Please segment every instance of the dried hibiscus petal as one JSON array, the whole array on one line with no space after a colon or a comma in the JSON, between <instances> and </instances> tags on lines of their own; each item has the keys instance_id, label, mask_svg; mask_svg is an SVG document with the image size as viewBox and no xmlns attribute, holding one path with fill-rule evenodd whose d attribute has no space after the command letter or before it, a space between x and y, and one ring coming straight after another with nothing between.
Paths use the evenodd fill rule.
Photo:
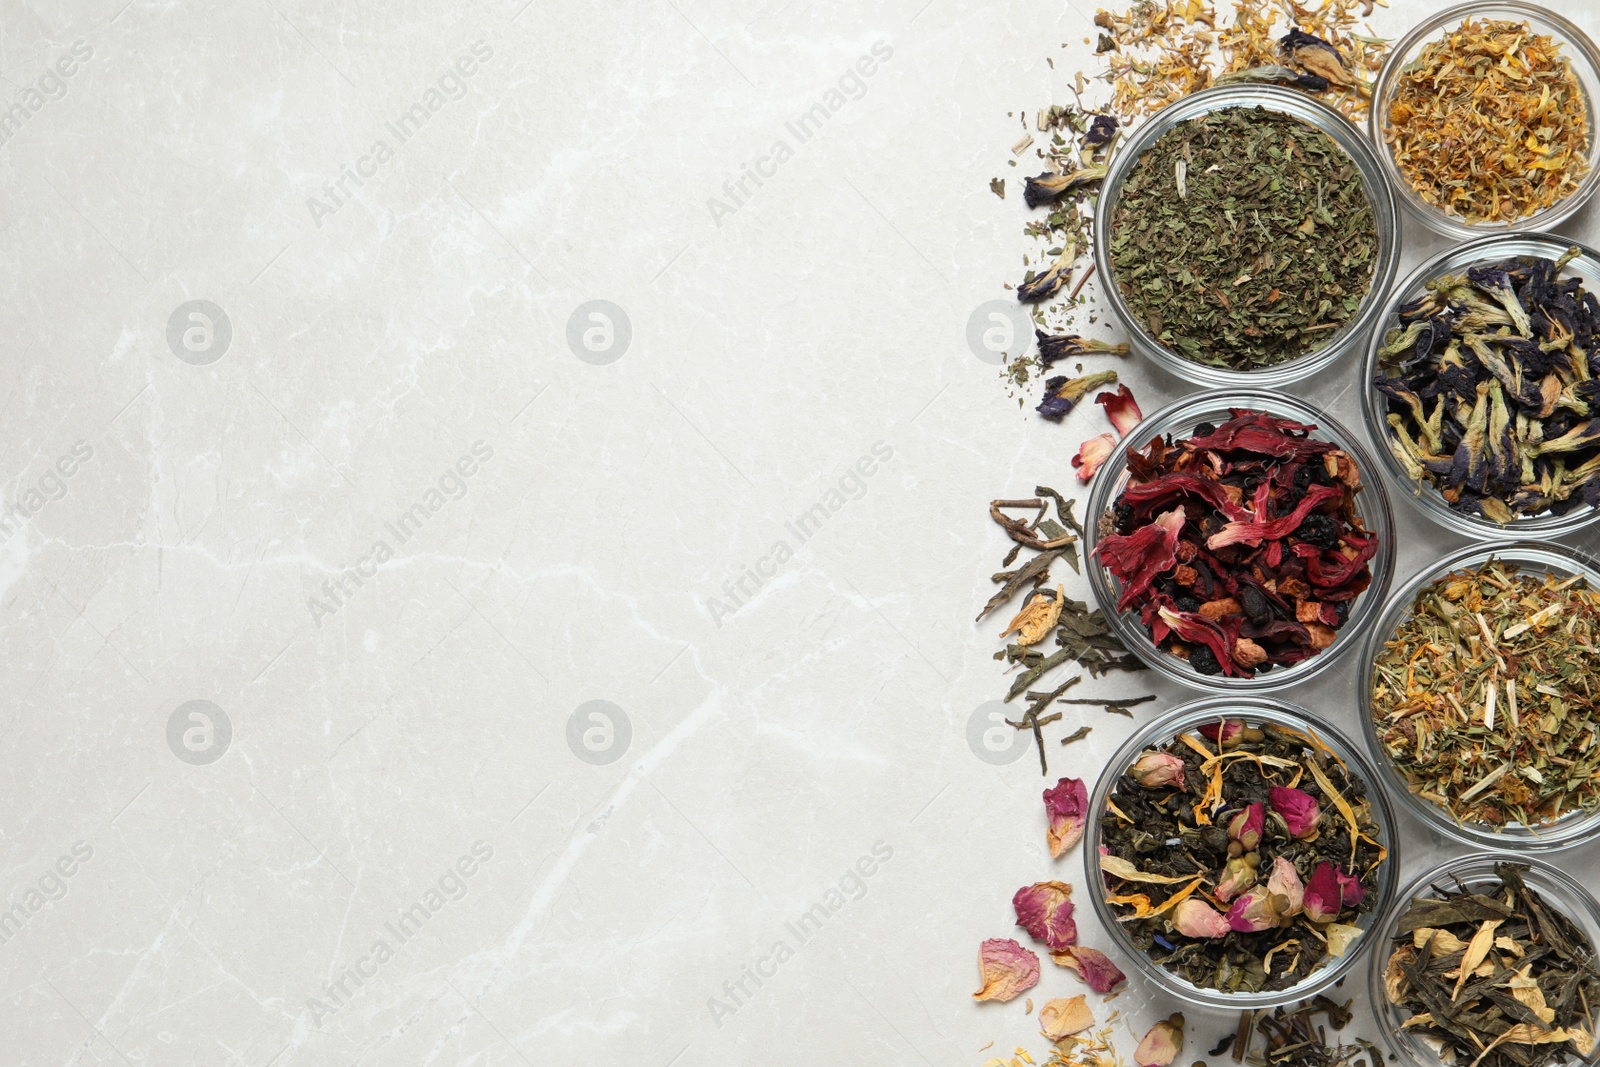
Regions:
<instances>
[{"instance_id":1,"label":"dried hibiscus petal","mask_svg":"<svg viewBox=\"0 0 1600 1067\"><path fill-rule=\"evenodd\" d=\"M1110 530L1104 528L1094 557L1120 585L1115 609L1137 615L1156 647L1183 660L1198 674L1250 678L1261 672L1301 662L1330 646L1370 582L1379 539L1364 527L1355 503L1362 476L1349 452L1313 436L1316 426L1245 409L1234 409L1222 425L1200 424L1188 438L1159 437L1127 454L1128 483L1113 502Z\"/></svg>"},{"instance_id":2,"label":"dried hibiscus petal","mask_svg":"<svg viewBox=\"0 0 1600 1067\"><path fill-rule=\"evenodd\" d=\"M1040 975L1040 962L1036 954L1023 947L1013 939L987 939L980 946L980 967L981 989L972 995L979 1001L990 1000L1009 1001L1037 985Z\"/></svg>"},{"instance_id":3,"label":"dried hibiscus petal","mask_svg":"<svg viewBox=\"0 0 1600 1067\"><path fill-rule=\"evenodd\" d=\"M1128 535L1113 534L1104 538L1096 548L1096 555L1113 575L1124 583L1122 594L1118 602L1118 610L1123 611L1140 599L1160 575L1176 566L1176 545L1185 520L1185 508L1178 507Z\"/></svg>"}]
</instances>

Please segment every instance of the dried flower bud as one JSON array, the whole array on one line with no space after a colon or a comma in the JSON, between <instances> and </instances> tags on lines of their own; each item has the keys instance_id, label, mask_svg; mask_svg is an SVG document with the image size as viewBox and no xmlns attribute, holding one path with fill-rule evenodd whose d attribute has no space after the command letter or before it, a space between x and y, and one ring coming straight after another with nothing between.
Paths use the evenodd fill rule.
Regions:
<instances>
[{"instance_id":1,"label":"dried flower bud","mask_svg":"<svg viewBox=\"0 0 1600 1067\"><path fill-rule=\"evenodd\" d=\"M1227 913L1226 920L1231 929L1241 932L1257 932L1275 927L1280 917L1272 904L1269 894L1263 888L1243 894L1234 900Z\"/></svg>"},{"instance_id":2,"label":"dried flower bud","mask_svg":"<svg viewBox=\"0 0 1600 1067\"><path fill-rule=\"evenodd\" d=\"M1152 788L1171 786L1180 790L1186 790L1186 765L1179 756L1147 749L1128 769L1127 774L1143 787Z\"/></svg>"},{"instance_id":3,"label":"dried flower bud","mask_svg":"<svg viewBox=\"0 0 1600 1067\"><path fill-rule=\"evenodd\" d=\"M1329 861L1322 861L1317 864L1304 890L1303 903L1305 914L1315 922L1326 922L1337 918L1346 907L1358 904L1364 899L1365 891L1357 877L1343 872L1341 868Z\"/></svg>"},{"instance_id":4,"label":"dried flower bud","mask_svg":"<svg viewBox=\"0 0 1600 1067\"><path fill-rule=\"evenodd\" d=\"M1282 918L1290 918L1302 912L1304 889L1303 884L1295 867L1286 857L1280 855L1275 858L1266 886L1274 908Z\"/></svg>"},{"instance_id":5,"label":"dried flower bud","mask_svg":"<svg viewBox=\"0 0 1600 1067\"><path fill-rule=\"evenodd\" d=\"M1320 816L1320 808L1317 801L1304 791L1292 787L1272 786L1268 794L1273 810L1284 819L1290 834L1297 839L1304 838L1315 832Z\"/></svg>"},{"instance_id":6,"label":"dried flower bud","mask_svg":"<svg viewBox=\"0 0 1600 1067\"><path fill-rule=\"evenodd\" d=\"M1168 1067L1183 1050L1184 1015L1175 1013L1166 1020L1156 1023L1141 1040L1134 1053L1135 1067Z\"/></svg>"},{"instance_id":7,"label":"dried flower bud","mask_svg":"<svg viewBox=\"0 0 1600 1067\"><path fill-rule=\"evenodd\" d=\"M1230 839L1239 842L1245 851L1252 851L1258 847L1264 827L1264 806L1257 801L1248 805L1230 818L1227 828Z\"/></svg>"},{"instance_id":8,"label":"dried flower bud","mask_svg":"<svg viewBox=\"0 0 1600 1067\"><path fill-rule=\"evenodd\" d=\"M1198 727L1201 735L1217 743L1223 751L1236 747L1243 738L1245 728L1242 723L1232 720L1224 720L1218 723L1208 723Z\"/></svg>"},{"instance_id":9,"label":"dried flower bud","mask_svg":"<svg viewBox=\"0 0 1600 1067\"><path fill-rule=\"evenodd\" d=\"M1244 857L1240 856L1229 860L1226 866L1224 876L1217 885L1214 894L1219 901L1227 903L1240 893L1254 886L1257 879L1256 868L1250 865Z\"/></svg>"},{"instance_id":10,"label":"dried flower bud","mask_svg":"<svg viewBox=\"0 0 1600 1067\"><path fill-rule=\"evenodd\" d=\"M1187 937L1213 939L1226 936L1231 928L1223 915L1203 901L1190 897L1177 904L1171 914L1170 923L1177 932Z\"/></svg>"}]
</instances>

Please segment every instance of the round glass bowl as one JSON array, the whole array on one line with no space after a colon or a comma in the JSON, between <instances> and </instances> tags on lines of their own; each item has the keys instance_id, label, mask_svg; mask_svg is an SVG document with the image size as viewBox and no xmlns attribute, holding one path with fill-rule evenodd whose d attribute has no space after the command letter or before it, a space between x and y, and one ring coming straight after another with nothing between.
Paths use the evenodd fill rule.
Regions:
<instances>
[{"instance_id":1,"label":"round glass bowl","mask_svg":"<svg viewBox=\"0 0 1600 1067\"><path fill-rule=\"evenodd\" d=\"M1393 45L1375 83L1368 118L1371 137L1389 184L1406 211L1434 232L1460 239L1505 232L1512 227L1531 230L1552 228L1575 214L1600 186L1600 131L1596 127L1596 101L1600 99L1600 53L1586 34L1568 20L1536 4L1508 0L1496 3L1467 3L1445 9L1419 24ZM1470 223L1424 201L1396 164L1386 136L1387 120L1403 68L1416 61L1425 47L1445 37L1469 19L1527 22L1534 32L1551 36L1563 45L1559 54L1568 59L1584 98L1588 119L1588 172L1571 194L1542 211L1508 222Z\"/></svg>"},{"instance_id":2,"label":"round glass bowl","mask_svg":"<svg viewBox=\"0 0 1600 1067\"><path fill-rule=\"evenodd\" d=\"M1263 692L1285 688L1324 671L1355 644L1370 619L1380 610L1390 583L1395 552L1392 513L1382 481L1373 472L1374 464L1356 438L1334 419L1309 403L1270 390L1216 390L1190 395L1146 417L1118 443L1097 474L1089 498L1085 534L1085 568L1095 600L1102 609L1113 632L1144 664L1170 679L1193 688L1232 692ZM1114 504L1128 483L1128 454L1165 435L1186 439L1200 422L1225 422L1236 407L1317 426L1311 437L1331 442L1352 457L1361 473L1362 487L1356 498L1356 510L1366 530L1378 537L1378 550L1370 562L1371 582L1351 603L1348 616L1332 645L1307 659L1246 678L1202 674L1183 659L1158 648L1137 613L1116 610L1121 585L1094 556Z\"/></svg>"},{"instance_id":3,"label":"round glass bowl","mask_svg":"<svg viewBox=\"0 0 1600 1067\"><path fill-rule=\"evenodd\" d=\"M1116 316L1128 332L1132 349L1180 378L1209 386L1280 386L1306 377L1359 349L1381 309L1382 298L1395 277L1399 259L1398 214L1389 184L1368 140L1339 113L1297 90L1268 85L1238 85L1207 89L1180 99L1146 122L1114 153L1094 213L1094 257L1107 281L1101 287ZM1290 116L1327 135L1349 156L1358 170L1374 216L1377 242L1371 285L1355 315L1321 347L1285 362L1246 371L1215 367L1191 361L1156 339L1143 319L1132 311L1117 282L1111 255L1112 224L1121 188L1133 164L1158 138L1180 122L1224 109L1258 107Z\"/></svg>"},{"instance_id":4,"label":"round glass bowl","mask_svg":"<svg viewBox=\"0 0 1600 1067\"><path fill-rule=\"evenodd\" d=\"M1397 798L1396 803L1448 838L1473 846L1522 853L1557 850L1592 841L1600 831L1600 812L1573 811L1554 822L1535 829L1515 823L1499 828L1480 823L1460 823L1439 805L1412 792L1380 738L1373 705L1377 659L1401 623L1410 616L1417 595L1426 585L1455 571L1477 567L1493 559L1517 566L1518 572L1540 576L1549 573L1561 578L1583 576L1591 589L1600 590L1600 563L1580 552L1560 545L1529 542L1506 542L1496 545L1477 544L1451 553L1394 591L1365 638L1358 678L1360 708L1366 741L1381 769L1384 788Z\"/></svg>"},{"instance_id":5,"label":"round glass bowl","mask_svg":"<svg viewBox=\"0 0 1600 1067\"><path fill-rule=\"evenodd\" d=\"M1575 925L1593 948L1600 947L1600 903L1573 878L1547 862L1504 854L1474 853L1446 861L1419 876L1401 891L1378 929L1369 934L1375 941L1369 966L1369 996L1383 1044L1396 1067L1438 1067L1445 1062L1437 1045L1423 1034L1401 1029L1410 1013L1389 1001L1385 984L1386 963L1394 950L1399 919L1414 899L1422 896L1437 897L1434 889L1454 893L1459 885L1470 892L1492 893L1501 883L1494 864L1508 862L1528 865L1522 876L1525 885L1539 894L1552 909ZM1590 1057L1569 1056L1565 1062L1571 1066L1600 1064L1600 1048ZM1473 1056L1456 1054L1454 1067L1469 1067Z\"/></svg>"},{"instance_id":6,"label":"round glass bowl","mask_svg":"<svg viewBox=\"0 0 1600 1067\"><path fill-rule=\"evenodd\" d=\"M1346 738L1301 707L1267 698L1218 696L1183 704L1138 730L1115 753L1096 784L1088 811L1092 823L1084 837L1085 878L1096 916L1125 956L1133 961L1135 970L1159 988L1188 1003L1214 1008L1238 1010L1272 1007L1310 997L1343 978L1361 958L1386 912L1398 883L1399 860L1393 814L1366 758ZM1369 895L1370 904L1353 923L1364 932L1343 956L1330 958L1298 983L1285 989L1255 993L1222 991L1196 986L1154 962L1136 943L1105 898L1104 877L1100 861L1100 817L1115 785L1143 751L1166 743L1183 733L1195 733L1201 726L1225 719L1253 726L1279 725L1315 736L1365 784L1373 822L1378 827L1381 845L1388 850Z\"/></svg>"},{"instance_id":7,"label":"round glass bowl","mask_svg":"<svg viewBox=\"0 0 1600 1067\"><path fill-rule=\"evenodd\" d=\"M1414 483L1390 448L1392 432L1386 421L1387 399L1374 385L1387 332L1399 326L1399 308L1426 294L1428 283L1443 274L1464 274L1469 267L1500 261L1513 256L1536 256L1555 260L1576 244L1581 252L1562 272L1562 278L1583 277L1586 289L1600 295L1600 253L1559 235L1520 232L1478 238L1448 250L1423 264L1395 287L1372 333L1364 364L1361 396L1364 424L1377 449L1382 476L1393 485L1396 494L1408 500L1430 520L1461 535L1478 539L1537 536L1556 537L1571 534L1600 521L1600 509L1580 504L1564 515L1547 514L1514 519L1505 526L1483 517L1463 514L1450 508L1436 487ZM1399 363L1404 354L1391 362Z\"/></svg>"}]
</instances>

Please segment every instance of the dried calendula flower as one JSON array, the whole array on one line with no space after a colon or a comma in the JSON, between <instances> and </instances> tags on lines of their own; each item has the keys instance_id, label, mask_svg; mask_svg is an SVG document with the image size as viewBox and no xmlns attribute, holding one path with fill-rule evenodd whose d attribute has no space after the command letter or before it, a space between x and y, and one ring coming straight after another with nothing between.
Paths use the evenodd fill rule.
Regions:
<instances>
[{"instance_id":1,"label":"dried calendula flower","mask_svg":"<svg viewBox=\"0 0 1600 1067\"><path fill-rule=\"evenodd\" d=\"M1587 156L1591 134L1587 96L1557 40L1520 21L1471 19L1423 49L1417 59L1402 70L1384 119L1383 138L1391 147L1395 163L1417 194L1427 203L1468 223L1517 221L1544 210L1573 192L1588 171Z\"/></svg>"},{"instance_id":2,"label":"dried calendula flower","mask_svg":"<svg viewBox=\"0 0 1600 1067\"><path fill-rule=\"evenodd\" d=\"M1064 602L1063 587L1059 585L1052 596L1047 590L1035 593L1001 633L1001 637L1017 634L1017 642L1024 646L1030 646L1039 642L1053 630L1060 616Z\"/></svg>"},{"instance_id":3,"label":"dried calendula flower","mask_svg":"<svg viewBox=\"0 0 1600 1067\"><path fill-rule=\"evenodd\" d=\"M1040 962L1036 954L1025 948L1012 939L987 939L980 945L980 974L982 986L973 996L978 1001L989 1000L1009 1001L1037 985L1040 975Z\"/></svg>"}]
</instances>

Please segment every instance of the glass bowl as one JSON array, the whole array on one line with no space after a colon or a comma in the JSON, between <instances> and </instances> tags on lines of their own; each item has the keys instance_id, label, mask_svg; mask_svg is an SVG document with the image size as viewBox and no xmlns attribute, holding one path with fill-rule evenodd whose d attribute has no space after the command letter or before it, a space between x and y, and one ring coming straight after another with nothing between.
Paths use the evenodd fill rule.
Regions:
<instances>
[{"instance_id":1,"label":"glass bowl","mask_svg":"<svg viewBox=\"0 0 1600 1067\"><path fill-rule=\"evenodd\" d=\"M1277 386L1300 380L1357 351L1381 310L1382 296L1395 278L1399 259L1398 214L1389 184L1367 139L1343 115L1298 90L1268 85L1232 85L1208 89L1186 96L1141 125L1114 154L1096 205L1094 219L1094 257L1107 281L1100 288L1129 335L1132 349L1180 378L1208 386ZM1122 185L1133 163L1163 134L1180 122L1220 110L1258 106L1290 116L1328 135L1356 164L1373 211L1378 240L1371 286L1354 316L1321 347L1282 363L1250 370L1236 370L1195 363L1157 340L1127 303L1116 280L1110 252L1111 223Z\"/></svg>"},{"instance_id":2,"label":"glass bowl","mask_svg":"<svg viewBox=\"0 0 1600 1067\"><path fill-rule=\"evenodd\" d=\"M1394 194L1409 214L1436 233L1460 239L1505 232L1512 228L1533 230L1552 228L1575 214L1600 186L1600 139L1597 135L1595 102L1600 99L1600 53L1586 34L1568 20L1536 4L1508 0L1496 3L1467 3L1445 9L1419 24L1394 44L1376 80L1368 120L1372 143L1379 147L1376 154ZM1560 54L1568 59L1582 92L1588 114L1588 173L1572 194L1543 210L1514 221L1470 223L1424 201L1412 188L1394 160L1386 138L1387 117L1403 68L1417 59L1423 49L1470 18L1526 22L1537 33L1547 34L1563 44Z\"/></svg>"},{"instance_id":3,"label":"glass bowl","mask_svg":"<svg viewBox=\"0 0 1600 1067\"><path fill-rule=\"evenodd\" d=\"M1096 915L1117 946L1145 979L1182 1001L1211 1008L1239 1010L1273 1007L1307 998L1339 981L1358 963L1388 907L1398 883L1399 858L1393 813L1382 790L1375 786L1374 771L1363 754L1340 733L1301 707L1269 698L1249 696L1214 696L1183 704L1141 728L1118 749L1096 783L1089 808L1091 824L1084 838L1085 879ZM1370 905L1355 924L1364 932L1344 956L1328 960L1295 985L1281 990L1254 993L1222 991L1198 987L1155 963L1135 942L1104 898L1104 878L1100 862L1100 816L1115 785L1143 750L1168 742L1177 735L1223 719L1259 726L1274 724L1313 734L1364 783L1382 845L1389 850L1379 869Z\"/></svg>"},{"instance_id":4,"label":"glass bowl","mask_svg":"<svg viewBox=\"0 0 1600 1067\"><path fill-rule=\"evenodd\" d=\"M1580 505L1563 515L1546 514L1521 518L1502 525L1484 517L1468 515L1452 510L1432 484L1420 485L1412 481L1390 447L1392 432L1386 421L1387 400L1373 384L1380 368L1379 352L1390 329L1399 326L1399 308L1425 294L1427 283L1445 273L1464 273L1469 267L1517 256L1538 256L1555 260L1575 244L1581 252L1563 271L1560 277L1582 276L1588 290L1600 295L1600 252L1558 235L1518 232L1478 238L1450 249L1424 263L1395 287L1371 336L1363 369L1362 408L1366 431L1377 445L1381 475L1395 487L1396 494L1407 499L1433 522L1464 536L1481 539L1536 535L1554 537L1569 535L1600 520L1600 509Z\"/></svg>"},{"instance_id":5,"label":"glass bowl","mask_svg":"<svg viewBox=\"0 0 1600 1067\"><path fill-rule=\"evenodd\" d=\"M1218 390L1190 395L1146 417L1118 443L1097 474L1090 493L1085 532L1085 568L1093 594L1114 633L1141 661L1167 678L1194 688L1232 692L1263 692L1285 688L1326 670L1356 643L1368 622L1381 609L1391 580L1395 551L1392 514L1382 480L1371 473L1375 465L1357 439L1331 416L1307 402L1269 390ZM1370 562L1371 585L1352 601L1346 621L1332 645L1303 661L1244 678L1200 674L1183 659L1159 649L1136 614L1116 611L1120 585L1094 555L1102 535L1101 525L1128 481L1127 458L1130 450L1141 449L1159 436L1187 437L1199 422L1225 422L1231 408L1246 408L1317 426L1312 437L1332 442L1352 457L1362 473L1362 487L1356 498L1356 510L1366 529L1378 537L1378 550Z\"/></svg>"},{"instance_id":6,"label":"glass bowl","mask_svg":"<svg viewBox=\"0 0 1600 1067\"><path fill-rule=\"evenodd\" d=\"M1384 788L1396 798L1396 803L1445 836L1478 848L1509 850L1516 853L1561 849L1592 841L1600 831L1600 810L1587 813L1576 810L1537 830L1517 823L1498 828L1480 823L1459 823L1437 804L1413 793L1380 739L1372 701L1377 658L1398 627L1410 614L1417 594L1426 585L1454 571L1475 567L1493 559L1516 565L1520 571L1535 574L1551 573L1563 578L1582 575L1593 589L1600 590L1600 562L1567 546L1530 542L1471 545L1444 557L1396 590L1372 625L1362 651L1358 685L1362 721L1367 743L1381 769Z\"/></svg>"},{"instance_id":7,"label":"glass bowl","mask_svg":"<svg viewBox=\"0 0 1600 1067\"><path fill-rule=\"evenodd\" d=\"M1528 865L1523 880L1583 933L1591 947L1600 946L1600 908L1593 896L1565 872L1544 861L1504 854L1475 853L1447 860L1413 880L1397 897L1378 930L1372 933L1375 943L1369 966L1369 997L1389 1060L1405 1067L1440 1067L1444 1062L1441 1052L1426 1036L1400 1029L1410 1013L1388 1001L1383 977L1401 917L1409 903L1435 886L1444 891L1455 891L1458 882L1469 891L1490 891L1500 883L1493 866L1498 862L1514 862ZM1569 1056L1566 1062L1571 1065L1600 1063L1600 1048L1590 1057ZM1466 1067L1472 1061L1457 1054L1454 1067Z\"/></svg>"}]
</instances>

